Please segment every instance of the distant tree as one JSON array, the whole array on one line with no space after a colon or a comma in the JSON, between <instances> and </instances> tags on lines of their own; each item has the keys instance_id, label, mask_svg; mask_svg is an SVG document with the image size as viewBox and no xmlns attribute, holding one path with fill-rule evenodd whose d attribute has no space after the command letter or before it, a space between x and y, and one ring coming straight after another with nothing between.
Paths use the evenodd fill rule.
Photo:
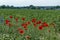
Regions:
<instances>
[{"instance_id":1,"label":"distant tree","mask_svg":"<svg viewBox=\"0 0 60 40\"><path fill-rule=\"evenodd\" d=\"M13 4L10 8L14 8Z\"/></svg>"},{"instance_id":2,"label":"distant tree","mask_svg":"<svg viewBox=\"0 0 60 40\"><path fill-rule=\"evenodd\" d=\"M30 5L29 8L32 9L36 9L36 7L32 5Z\"/></svg>"},{"instance_id":3,"label":"distant tree","mask_svg":"<svg viewBox=\"0 0 60 40\"><path fill-rule=\"evenodd\" d=\"M10 7L15 7L13 5Z\"/></svg>"},{"instance_id":4,"label":"distant tree","mask_svg":"<svg viewBox=\"0 0 60 40\"><path fill-rule=\"evenodd\" d=\"M33 7L33 5L30 5L30 7Z\"/></svg>"},{"instance_id":5,"label":"distant tree","mask_svg":"<svg viewBox=\"0 0 60 40\"><path fill-rule=\"evenodd\" d=\"M2 5L1 8L3 8L3 9L7 7L4 5Z\"/></svg>"},{"instance_id":6,"label":"distant tree","mask_svg":"<svg viewBox=\"0 0 60 40\"><path fill-rule=\"evenodd\" d=\"M56 8L60 8L60 6L56 6Z\"/></svg>"},{"instance_id":7,"label":"distant tree","mask_svg":"<svg viewBox=\"0 0 60 40\"><path fill-rule=\"evenodd\" d=\"M9 4L8 6L7 4L6 8L10 8Z\"/></svg>"}]
</instances>

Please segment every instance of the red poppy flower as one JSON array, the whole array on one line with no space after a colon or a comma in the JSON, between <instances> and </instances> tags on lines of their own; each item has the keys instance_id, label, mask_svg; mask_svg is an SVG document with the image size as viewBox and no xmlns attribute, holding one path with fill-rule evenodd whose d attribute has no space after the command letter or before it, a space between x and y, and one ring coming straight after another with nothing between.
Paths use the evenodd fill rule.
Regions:
<instances>
[{"instance_id":1,"label":"red poppy flower","mask_svg":"<svg viewBox=\"0 0 60 40\"><path fill-rule=\"evenodd\" d=\"M32 21L34 24L36 22L36 18L33 18Z\"/></svg>"},{"instance_id":2,"label":"red poppy flower","mask_svg":"<svg viewBox=\"0 0 60 40\"><path fill-rule=\"evenodd\" d=\"M39 26L39 30L42 30L43 28L43 26Z\"/></svg>"},{"instance_id":3,"label":"red poppy flower","mask_svg":"<svg viewBox=\"0 0 60 40\"><path fill-rule=\"evenodd\" d=\"M31 23L29 21L25 23L28 25Z\"/></svg>"},{"instance_id":4,"label":"red poppy flower","mask_svg":"<svg viewBox=\"0 0 60 40\"><path fill-rule=\"evenodd\" d=\"M20 30L19 32L22 36L24 34L24 30Z\"/></svg>"},{"instance_id":5,"label":"red poppy flower","mask_svg":"<svg viewBox=\"0 0 60 40\"><path fill-rule=\"evenodd\" d=\"M30 35L29 37L27 34L26 39L30 39Z\"/></svg>"},{"instance_id":6,"label":"red poppy flower","mask_svg":"<svg viewBox=\"0 0 60 40\"><path fill-rule=\"evenodd\" d=\"M25 28L27 28L27 24L23 24L21 25Z\"/></svg>"},{"instance_id":7,"label":"red poppy flower","mask_svg":"<svg viewBox=\"0 0 60 40\"><path fill-rule=\"evenodd\" d=\"M9 24L10 21L8 20L4 21L7 23L5 24Z\"/></svg>"},{"instance_id":8,"label":"red poppy flower","mask_svg":"<svg viewBox=\"0 0 60 40\"><path fill-rule=\"evenodd\" d=\"M23 22L25 19L26 18L22 18Z\"/></svg>"},{"instance_id":9,"label":"red poppy flower","mask_svg":"<svg viewBox=\"0 0 60 40\"><path fill-rule=\"evenodd\" d=\"M26 27L29 25L25 24L22 24L22 25L25 30L29 29Z\"/></svg>"},{"instance_id":10,"label":"red poppy flower","mask_svg":"<svg viewBox=\"0 0 60 40\"><path fill-rule=\"evenodd\" d=\"M43 24L43 26L49 27L48 26L48 25L45 21Z\"/></svg>"},{"instance_id":11,"label":"red poppy flower","mask_svg":"<svg viewBox=\"0 0 60 40\"><path fill-rule=\"evenodd\" d=\"M36 23L33 24L35 28L37 25Z\"/></svg>"},{"instance_id":12,"label":"red poppy flower","mask_svg":"<svg viewBox=\"0 0 60 40\"><path fill-rule=\"evenodd\" d=\"M15 18L16 22L18 22L18 18Z\"/></svg>"},{"instance_id":13,"label":"red poppy flower","mask_svg":"<svg viewBox=\"0 0 60 40\"><path fill-rule=\"evenodd\" d=\"M10 18L13 18L11 15Z\"/></svg>"},{"instance_id":14,"label":"red poppy flower","mask_svg":"<svg viewBox=\"0 0 60 40\"><path fill-rule=\"evenodd\" d=\"M41 24L41 21L37 21L36 24Z\"/></svg>"}]
</instances>

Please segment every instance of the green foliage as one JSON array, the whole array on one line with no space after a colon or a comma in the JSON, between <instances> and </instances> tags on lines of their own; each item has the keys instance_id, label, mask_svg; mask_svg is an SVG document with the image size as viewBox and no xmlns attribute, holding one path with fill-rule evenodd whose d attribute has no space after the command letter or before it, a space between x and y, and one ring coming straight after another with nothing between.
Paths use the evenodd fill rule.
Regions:
<instances>
[{"instance_id":1,"label":"green foliage","mask_svg":"<svg viewBox=\"0 0 60 40\"><path fill-rule=\"evenodd\" d=\"M16 22L14 21L14 19L10 19L9 16L12 15L15 19L17 17L19 18L18 26L16 26L15 25L10 28L4 24L4 22L2 22L3 24L0 24L0 38L1 40L14 40L15 39L15 40L26 40L26 38L25 37L26 35L29 35L31 37L30 40L60 40L60 39L58 35L59 32L58 31L54 31L56 30L59 29L60 32L60 27L59 27L60 25L59 25L60 23L57 23L57 22L60 22L59 20L59 18L58 18L60 14L60 10L38 10L37 9L35 10L34 9L32 10L30 9L29 11L28 9L0 9L0 16L3 16L3 18L4 20L3 21L5 21L6 19L9 19L11 21L11 23L16 24ZM48 28L45 28L43 30L37 30L37 27L34 29L34 28L32 24L31 25L30 24L28 28L29 30L25 31L26 34L23 35L22 37L18 32L17 29L18 27L21 27L23 29L20 24L22 23L21 18L24 17L26 18L25 23L26 21L31 21L32 18L37 18L37 20L42 20L42 22L47 22L49 24L52 22L56 23L56 26L55 26L56 28L53 27L53 26L50 25ZM48 32L49 29L51 32ZM14 31L12 32L12 31ZM57 17L58 16L58 17ZM4 25L3 25L4 24ZM58 26L57 26L58 25ZM7 31L6 31L7 30ZM56 34L57 34L57 35ZM59 35L60 35L60 34Z\"/></svg>"}]
</instances>

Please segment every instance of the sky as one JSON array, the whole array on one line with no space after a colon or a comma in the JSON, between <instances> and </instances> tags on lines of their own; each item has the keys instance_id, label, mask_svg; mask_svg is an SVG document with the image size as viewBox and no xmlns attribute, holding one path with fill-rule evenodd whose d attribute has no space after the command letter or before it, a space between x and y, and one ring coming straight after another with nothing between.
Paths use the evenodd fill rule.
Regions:
<instances>
[{"instance_id":1,"label":"sky","mask_svg":"<svg viewBox=\"0 0 60 40\"><path fill-rule=\"evenodd\" d=\"M31 5L38 6L55 6L60 5L60 0L0 0L0 5L8 5L12 6L10 5L19 6L27 6Z\"/></svg>"}]
</instances>

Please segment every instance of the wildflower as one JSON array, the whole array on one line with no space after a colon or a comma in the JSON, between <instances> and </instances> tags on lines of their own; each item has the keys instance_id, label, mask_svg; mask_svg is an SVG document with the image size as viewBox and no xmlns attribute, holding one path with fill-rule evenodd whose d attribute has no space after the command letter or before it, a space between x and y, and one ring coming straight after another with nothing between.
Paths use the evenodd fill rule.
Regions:
<instances>
[{"instance_id":1,"label":"wildflower","mask_svg":"<svg viewBox=\"0 0 60 40\"><path fill-rule=\"evenodd\" d=\"M30 35L29 37L27 34L26 39L30 39Z\"/></svg>"},{"instance_id":2,"label":"wildflower","mask_svg":"<svg viewBox=\"0 0 60 40\"><path fill-rule=\"evenodd\" d=\"M10 18L13 18L11 15Z\"/></svg>"},{"instance_id":3,"label":"wildflower","mask_svg":"<svg viewBox=\"0 0 60 40\"><path fill-rule=\"evenodd\" d=\"M42 30L43 28L43 26L39 26L39 28L37 29Z\"/></svg>"},{"instance_id":4,"label":"wildflower","mask_svg":"<svg viewBox=\"0 0 60 40\"><path fill-rule=\"evenodd\" d=\"M19 33L22 35L24 34L24 30L23 30L20 28L18 28Z\"/></svg>"},{"instance_id":5,"label":"wildflower","mask_svg":"<svg viewBox=\"0 0 60 40\"><path fill-rule=\"evenodd\" d=\"M48 27L48 25L45 21L42 25Z\"/></svg>"},{"instance_id":6,"label":"wildflower","mask_svg":"<svg viewBox=\"0 0 60 40\"><path fill-rule=\"evenodd\" d=\"M9 24L10 21L8 20L4 21L7 23L5 24Z\"/></svg>"},{"instance_id":7,"label":"wildflower","mask_svg":"<svg viewBox=\"0 0 60 40\"><path fill-rule=\"evenodd\" d=\"M36 22L36 18L33 18L32 21L32 23L35 23Z\"/></svg>"},{"instance_id":8,"label":"wildflower","mask_svg":"<svg viewBox=\"0 0 60 40\"><path fill-rule=\"evenodd\" d=\"M36 23L33 24L35 28L37 25Z\"/></svg>"},{"instance_id":9,"label":"wildflower","mask_svg":"<svg viewBox=\"0 0 60 40\"><path fill-rule=\"evenodd\" d=\"M23 22L25 19L26 18L22 18Z\"/></svg>"},{"instance_id":10,"label":"wildflower","mask_svg":"<svg viewBox=\"0 0 60 40\"><path fill-rule=\"evenodd\" d=\"M28 25L31 23L29 21L25 23Z\"/></svg>"},{"instance_id":11,"label":"wildflower","mask_svg":"<svg viewBox=\"0 0 60 40\"><path fill-rule=\"evenodd\" d=\"M27 28L28 24L24 23L26 24L22 24L22 25L25 30L29 29Z\"/></svg>"},{"instance_id":12,"label":"wildflower","mask_svg":"<svg viewBox=\"0 0 60 40\"><path fill-rule=\"evenodd\" d=\"M42 21L37 21L36 24L40 24L41 22Z\"/></svg>"},{"instance_id":13,"label":"wildflower","mask_svg":"<svg viewBox=\"0 0 60 40\"><path fill-rule=\"evenodd\" d=\"M22 36L24 34L24 30L19 30L19 32Z\"/></svg>"},{"instance_id":14,"label":"wildflower","mask_svg":"<svg viewBox=\"0 0 60 40\"><path fill-rule=\"evenodd\" d=\"M18 22L18 18L15 18L16 22Z\"/></svg>"},{"instance_id":15,"label":"wildflower","mask_svg":"<svg viewBox=\"0 0 60 40\"><path fill-rule=\"evenodd\" d=\"M21 25L25 28L27 28L27 24L23 24Z\"/></svg>"}]
</instances>

